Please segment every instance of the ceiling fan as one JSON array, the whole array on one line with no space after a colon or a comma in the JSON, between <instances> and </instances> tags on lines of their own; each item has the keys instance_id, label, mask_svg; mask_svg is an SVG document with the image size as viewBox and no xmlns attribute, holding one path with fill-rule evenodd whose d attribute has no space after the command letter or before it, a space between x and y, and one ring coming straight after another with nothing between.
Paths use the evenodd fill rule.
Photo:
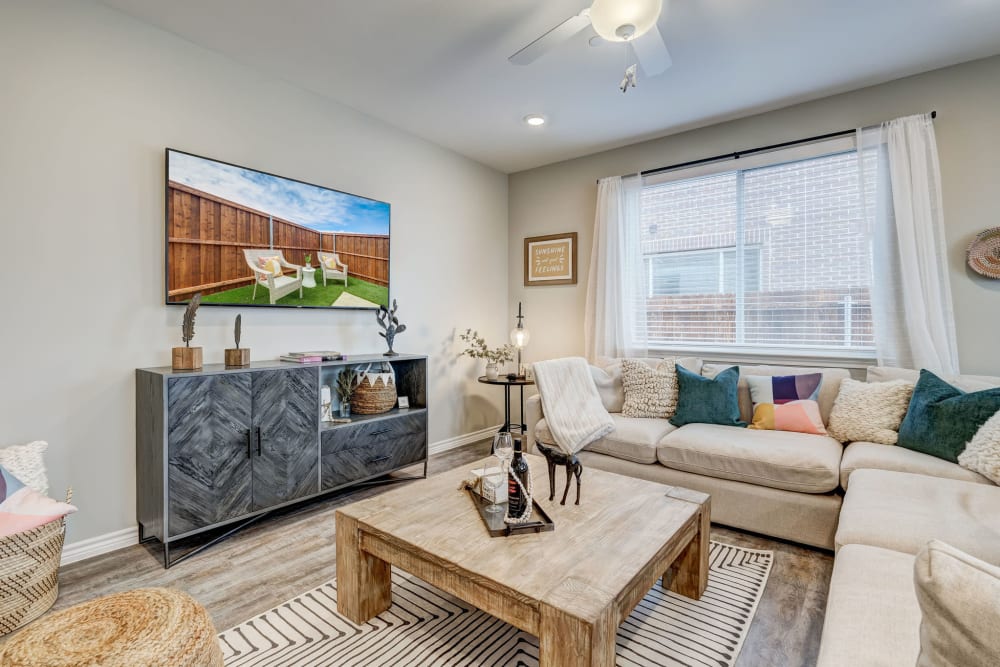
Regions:
<instances>
[{"instance_id":1,"label":"ceiling fan","mask_svg":"<svg viewBox=\"0 0 1000 667\"><path fill-rule=\"evenodd\" d=\"M592 5L560 24L509 57L511 64L527 65L590 26L605 41L623 43L633 51L646 76L656 76L669 68L672 62L656 23L662 11L662 0L593 0ZM625 77L619 86L624 93L630 84L635 87L635 64L626 67Z\"/></svg>"}]
</instances>

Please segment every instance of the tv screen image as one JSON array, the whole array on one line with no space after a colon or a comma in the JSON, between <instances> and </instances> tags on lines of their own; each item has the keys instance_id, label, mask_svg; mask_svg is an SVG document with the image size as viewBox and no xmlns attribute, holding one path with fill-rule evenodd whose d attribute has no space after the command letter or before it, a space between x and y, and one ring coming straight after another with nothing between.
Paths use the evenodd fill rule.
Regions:
<instances>
[{"instance_id":1,"label":"tv screen image","mask_svg":"<svg viewBox=\"0 0 1000 667\"><path fill-rule=\"evenodd\" d=\"M185 303L199 291L204 305L300 307L373 309L389 303L390 204L178 151L166 149L166 303Z\"/></svg>"}]
</instances>

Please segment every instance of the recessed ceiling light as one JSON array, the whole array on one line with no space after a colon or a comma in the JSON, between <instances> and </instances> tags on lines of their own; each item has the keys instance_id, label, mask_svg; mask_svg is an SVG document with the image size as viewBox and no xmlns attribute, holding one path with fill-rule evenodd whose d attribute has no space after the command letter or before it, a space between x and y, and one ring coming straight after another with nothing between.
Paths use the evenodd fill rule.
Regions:
<instances>
[{"instance_id":1,"label":"recessed ceiling light","mask_svg":"<svg viewBox=\"0 0 1000 667\"><path fill-rule=\"evenodd\" d=\"M528 125L534 127L540 127L546 123L546 119L543 115L539 114L529 114L522 119Z\"/></svg>"}]
</instances>

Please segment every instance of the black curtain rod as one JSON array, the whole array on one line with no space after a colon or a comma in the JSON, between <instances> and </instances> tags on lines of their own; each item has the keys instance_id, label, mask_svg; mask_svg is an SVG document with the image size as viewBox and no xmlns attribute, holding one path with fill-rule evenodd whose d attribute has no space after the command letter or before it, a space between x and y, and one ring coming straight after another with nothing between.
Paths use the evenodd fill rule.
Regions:
<instances>
[{"instance_id":1,"label":"black curtain rod","mask_svg":"<svg viewBox=\"0 0 1000 667\"><path fill-rule=\"evenodd\" d=\"M679 163L640 172L640 176L646 176L728 159L738 159L743 156L779 149L801 144L844 136L855 133L857 129L848 129L814 136L806 138L769 145L726 154ZM930 112L931 119L936 118L937 114L936 110Z\"/></svg>"}]
</instances>

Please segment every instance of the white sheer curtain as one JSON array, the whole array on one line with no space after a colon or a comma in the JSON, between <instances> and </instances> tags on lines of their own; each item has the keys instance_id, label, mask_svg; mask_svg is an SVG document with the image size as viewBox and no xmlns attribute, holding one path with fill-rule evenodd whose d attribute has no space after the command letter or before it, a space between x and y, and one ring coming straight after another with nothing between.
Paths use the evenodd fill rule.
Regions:
<instances>
[{"instance_id":1,"label":"white sheer curtain","mask_svg":"<svg viewBox=\"0 0 1000 667\"><path fill-rule=\"evenodd\" d=\"M596 361L603 357L646 356L644 308L634 307L645 296L642 290L643 265L639 240L640 197L642 182L639 174L625 177L610 177L599 180L591 260L588 281L585 314L585 354L589 360Z\"/></svg>"},{"instance_id":2,"label":"white sheer curtain","mask_svg":"<svg viewBox=\"0 0 1000 667\"><path fill-rule=\"evenodd\" d=\"M933 123L929 114L905 117L887 122L878 127L858 129L859 172L862 176L865 211L873 231L873 319L878 360L882 365L922 368L945 374L958 374L959 368L944 232L939 163Z\"/></svg>"}]
</instances>

